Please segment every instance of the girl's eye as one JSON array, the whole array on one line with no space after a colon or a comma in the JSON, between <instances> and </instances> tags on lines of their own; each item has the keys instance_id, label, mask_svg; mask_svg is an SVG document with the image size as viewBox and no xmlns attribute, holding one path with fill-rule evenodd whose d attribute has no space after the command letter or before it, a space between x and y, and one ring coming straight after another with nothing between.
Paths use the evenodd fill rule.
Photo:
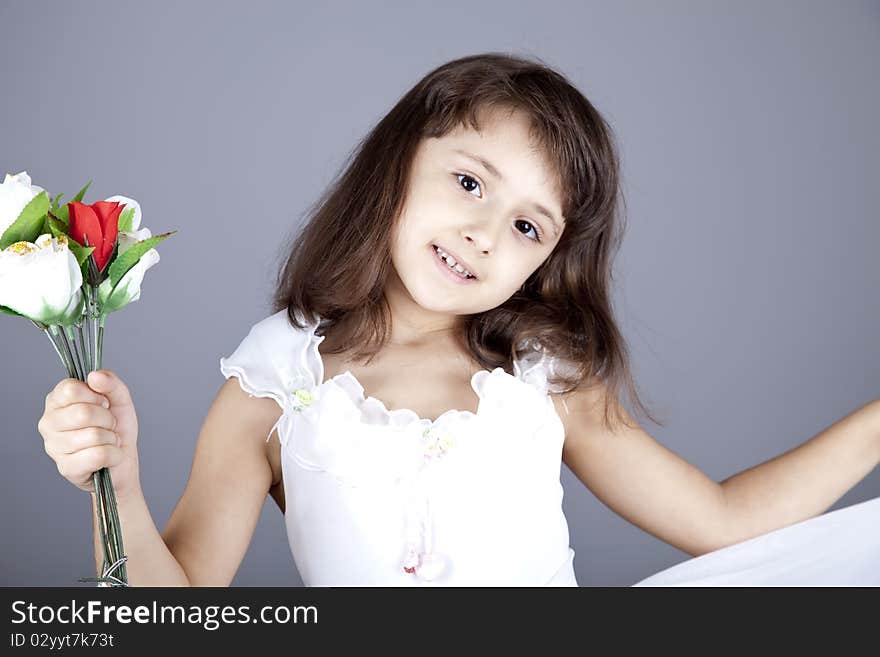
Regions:
<instances>
[{"instance_id":1,"label":"girl's eye","mask_svg":"<svg viewBox=\"0 0 880 657\"><path fill-rule=\"evenodd\" d=\"M536 226L525 220L517 220L515 224L524 224L530 228L535 234L535 238L528 238L534 241L540 243L542 242L542 235ZM469 181L479 188L480 183L470 175L466 174L460 174L456 173L455 176L459 180L459 184L461 187L461 178ZM469 193L475 189L473 188L464 190ZM528 235L528 230L525 234L523 235ZM480 194L477 198L481 198Z\"/></svg>"},{"instance_id":2,"label":"girl's eye","mask_svg":"<svg viewBox=\"0 0 880 657\"><path fill-rule=\"evenodd\" d=\"M480 183L472 177L466 174L455 174L456 178L460 179L464 178L474 183L478 188ZM473 189L466 189L469 194ZM477 196L481 198L481 195Z\"/></svg>"},{"instance_id":3,"label":"girl's eye","mask_svg":"<svg viewBox=\"0 0 880 657\"><path fill-rule=\"evenodd\" d=\"M514 223L519 224L524 224L529 227L535 234L535 238L529 238L538 242L542 242L541 236L539 232L535 226L529 222L524 220L518 220ZM522 234L527 235L527 232Z\"/></svg>"}]
</instances>

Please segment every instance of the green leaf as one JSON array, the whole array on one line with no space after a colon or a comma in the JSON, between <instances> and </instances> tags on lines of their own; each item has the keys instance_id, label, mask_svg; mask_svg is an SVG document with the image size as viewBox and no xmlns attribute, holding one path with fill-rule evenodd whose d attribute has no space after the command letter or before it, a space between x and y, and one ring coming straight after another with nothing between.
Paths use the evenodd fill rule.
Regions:
<instances>
[{"instance_id":1,"label":"green leaf","mask_svg":"<svg viewBox=\"0 0 880 657\"><path fill-rule=\"evenodd\" d=\"M152 248L177 231L173 231L146 239L136 243L118 256L110 266L109 271L109 276L112 288L109 296L113 294L113 290L126 273L139 261L142 255Z\"/></svg>"},{"instance_id":2,"label":"green leaf","mask_svg":"<svg viewBox=\"0 0 880 657\"><path fill-rule=\"evenodd\" d=\"M83 280L87 280L89 276L89 271L90 261L89 256L96 247L91 246L87 247L80 244L74 239L68 235L68 246L80 265L83 278Z\"/></svg>"},{"instance_id":3,"label":"green leaf","mask_svg":"<svg viewBox=\"0 0 880 657\"><path fill-rule=\"evenodd\" d=\"M7 307L0 305L0 313L16 316L20 317L24 317L25 316Z\"/></svg>"},{"instance_id":4,"label":"green leaf","mask_svg":"<svg viewBox=\"0 0 880 657\"><path fill-rule=\"evenodd\" d=\"M68 235L69 247L72 251L74 247L83 248L87 248L82 244L81 244L76 240L72 237ZM90 248L96 248L94 247L87 247Z\"/></svg>"},{"instance_id":5,"label":"green leaf","mask_svg":"<svg viewBox=\"0 0 880 657\"><path fill-rule=\"evenodd\" d=\"M77 194L72 200L77 202L81 202L84 195L86 191L90 185L92 181L89 181Z\"/></svg>"},{"instance_id":6,"label":"green leaf","mask_svg":"<svg viewBox=\"0 0 880 657\"><path fill-rule=\"evenodd\" d=\"M59 194L56 194L52 201L50 205L50 210L57 210L59 205L61 205L61 197L65 195L63 193Z\"/></svg>"},{"instance_id":7,"label":"green leaf","mask_svg":"<svg viewBox=\"0 0 880 657\"><path fill-rule=\"evenodd\" d=\"M50 231L54 237L58 237L61 235L67 235L68 228L50 214L47 214L48 232Z\"/></svg>"},{"instance_id":8,"label":"green leaf","mask_svg":"<svg viewBox=\"0 0 880 657\"><path fill-rule=\"evenodd\" d=\"M67 203L62 206L59 206L54 213L57 219L64 224L66 232L69 232L70 219L69 216L69 208ZM92 181L89 181L77 194L70 202L81 202L85 193Z\"/></svg>"},{"instance_id":9,"label":"green leaf","mask_svg":"<svg viewBox=\"0 0 880 657\"><path fill-rule=\"evenodd\" d=\"M66 203L65 205L59 207L55 210L51 212L57 219L65 225L66 229L69 229L69 209Z\"/></svg>"},{"instance_id":10,"label":"green leaf","mask_svg":"<svg viewBox=\"0 0 880 657\"><path fill-rule=\"evenodd\" d=\"M80 246L73 240L69 240L69 247L71 251L76 257L78 264L82 265L86 260L95 247L86 247Z\"/></svg>"},{"instance_id":11,"label":"green leaf","mask_svg":"<svg viewBox=\"0 0 880 657\"><path fill-rule=\"evenodd\" d=\"M118 232L132 232L132 225L134 212L134 208L132 207L124 210L119 218L118 225Z\"/></svg>"},{"instance_id":12,"label":"green leaf","mask_svg":"<svg viewBox=\"0 0 880 657\"><path fill-rule=\"evenodd\" d=\"M20 241L32 242L39 236L44 218L49 208L48 194L44 191L35 196L23 209L17 218L3 234L0 240L0 250L4 249L13 243Z\"/></svg>"}]
</instances>

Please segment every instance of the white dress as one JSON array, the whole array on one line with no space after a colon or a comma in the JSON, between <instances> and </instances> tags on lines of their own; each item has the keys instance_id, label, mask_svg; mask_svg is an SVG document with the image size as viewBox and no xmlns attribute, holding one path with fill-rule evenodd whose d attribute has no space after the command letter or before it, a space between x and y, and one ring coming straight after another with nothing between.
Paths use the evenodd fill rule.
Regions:
<instances>
[{"instance_id":1,"label":"white dress","mask_svg":"<svg viewBox=\"0 0 880 657\"><path fill-rule=\"evenodd\" d=\"M231 356L219 360L224 377L236 376L246 393L274 399L284 411L267 438L278 428L286 506L284 517L293 560L306 586L577 586L568 526L562 507L563 490L560 479L564 428L549 393L555 391L547 380L560 362L544 353L537 341L525 341L530 352L515 363L513 376L500 367L475 373L470 384L480 400L476 413L451 409L432 422L408 409L388 410L382 401L368 396L350 370L325 380L316 323L297 330L282 310L256 323ZM789 583L880 584L880 497L681 563L635 585L737 585Z\"/></svg>"}]
</instances>

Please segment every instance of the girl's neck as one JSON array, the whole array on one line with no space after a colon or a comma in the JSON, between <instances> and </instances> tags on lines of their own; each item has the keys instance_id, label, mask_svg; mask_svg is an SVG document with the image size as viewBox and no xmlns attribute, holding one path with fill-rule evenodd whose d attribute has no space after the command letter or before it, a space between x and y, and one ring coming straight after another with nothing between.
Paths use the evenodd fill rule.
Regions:
<instances>
[{"instance_id":1,"label":"girl's neck","mask_svg":"<svg viewBox=\"0 0 880 657\"><path fill-rule=\"evenodd\" d=\"M453 346L459 343L460 333L460 325L457 321L454 325L444 324L438 325L432 322L418 323L411 323L405 320L392 317L390 333L388 344L395 347L409 348L431 344L448 343Z\"/></svg>"},{"instance_id":2,"label":"girl's neck","mask_svg":"<svg viewBox=\"0 0 880 657\"><path fill-rule=\"evenodd\" d=\"M451 345L460 345L462 317L456 314L427 311L415 302L396 275L392 276L385 289L385 299L390 309L391 321L389 344L398 347L414 347L441 342L447 342Z\"/></svg>"}]
</instances>

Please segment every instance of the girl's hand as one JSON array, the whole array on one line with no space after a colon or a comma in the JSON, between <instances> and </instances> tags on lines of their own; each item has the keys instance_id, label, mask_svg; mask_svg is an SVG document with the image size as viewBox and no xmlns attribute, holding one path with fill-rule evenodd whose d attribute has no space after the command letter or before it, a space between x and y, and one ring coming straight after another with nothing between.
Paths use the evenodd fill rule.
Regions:
<instances>
[{"instance_id":1,"label":"girl's hand","mask_svg":"<svg viewBox=\"0 0 880 657\"><path fill-rule=\"evenodd\" d=\"M46 397L44 413L38 423L38 429L44 440L44 450L55 461L59 474L81 490L94 493L93 473L104 467L109 469L117 499L140 491L137 447L138 425L135 409L127 386L110 370L100 370L88 374L88 384L72 378L62 379Z\"/></svg>"}]
</instances>

